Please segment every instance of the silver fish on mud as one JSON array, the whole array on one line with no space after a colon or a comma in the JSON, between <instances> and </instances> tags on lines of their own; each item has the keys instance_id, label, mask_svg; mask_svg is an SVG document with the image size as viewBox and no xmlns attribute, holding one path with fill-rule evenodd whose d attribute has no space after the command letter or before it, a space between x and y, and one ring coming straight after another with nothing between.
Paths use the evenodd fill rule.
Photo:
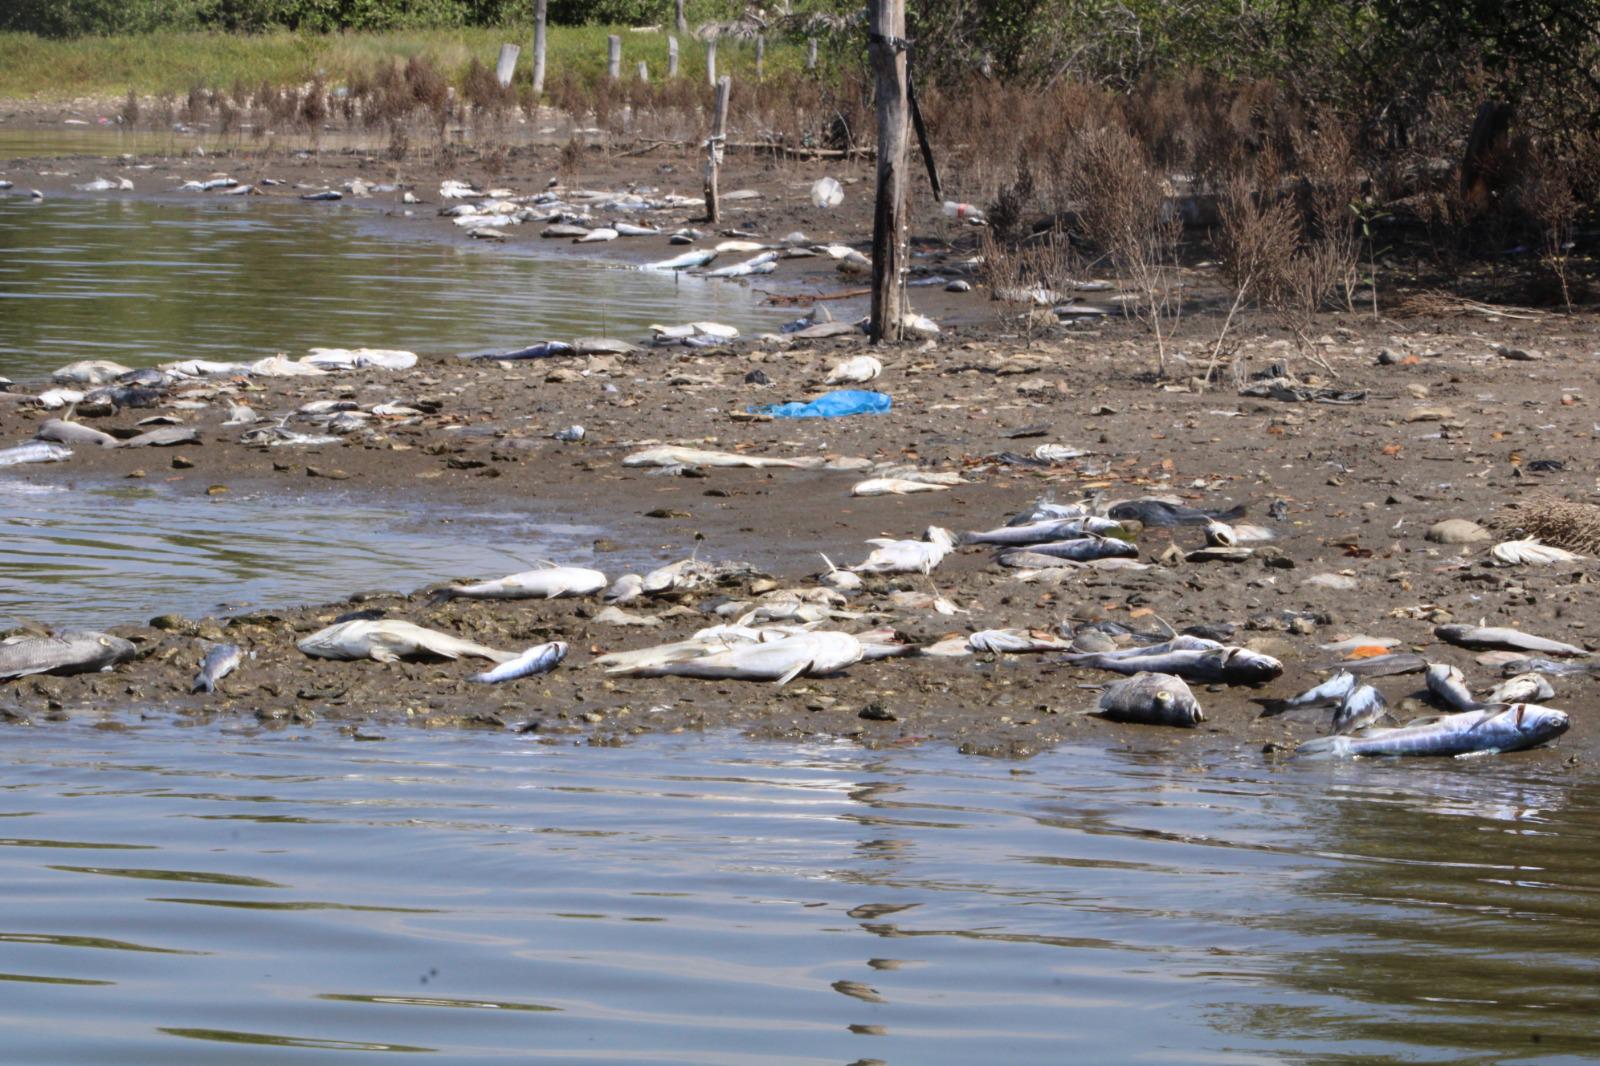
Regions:
<instances>
[{"instance_id":1,"label":"silver fish on mud","mask_svg":"<svg viewBox=\"0 0 1600 1066\"><path fill-rule=\"evenodd\" d=\"M1206 720L1202 708L1182 678L1169 674L1149 672L1140 672L1124 680L1112 683L1103 691L1098 704L1098 715L1114 721L1192 728Z\"/></svg>"},{"instance_id":2,"label":"silver fish on mud","mask_svg":"<svg viewBox=\"0 0 1600 1066\"><path fill-rule=\"evenodd\" d=\"M530 647L516 658L503 663L490 670L474 675L469 680L474 682L490 684L499 683L547 673L564 660L568 652L568 646L565 642L555 641Z\"/></svg>"},{"instance_id":3,"label":"silver fish on mud","mask_svg":"<svg viewBox=\"0 0 1600 1066\"><path fill-rule=\"evenodd\" d=\"M1425 682L1429 692L1447 709L1454 712L1461 712L1479 709L1484 705L1473 697L1461 671L1453 665L1438 663L1429 666L1426 672Z\"/></svg>"},{"instance_id":4,"label":"silver fish on mud","mask_svg":"<svg viewBox=\"0 0 1600 1066\"><path fill-rule=\"evenodd\" d=\"M1371 726L1384 717L1388 709L1387 701L1380 691L1371 685L1361 684L1346 695L1333 714L1332 726L1334 734L1348 734Z\"/></svg>"},{"instance_id":5,"label":"silver fish on mud","mask_svg":"<svg viewBox=\"0 0 1600 1066\"><path fill-rule=\"evenodd\" d=\"M1089 534L1100 536L1115 535L1124 531L1120 523L1113 520L1087 516L1075 518L1049 519L1029 523L1005 526L985 531L974 531L963 534L960 539L961 544L985 544L1015 546L1026 546L1082 538Z\"/></svg>"},{"instance_id":6,"label":"silver fish on mud","mask_svg":"<svg viewBox=\"0 0 1600 1066\"><path fill-rule=\"evenodd\" d=\"M1318 669L1341 669L1361 678L1370 678L1424 672L1429 664L1422 656L1410 653L1391 653L1391 654L1356 660L1344 660L1316 668Z\"/></svg>"},{"instance_id":7,"label":"silver fish on mud","mask_svg":"<svg viewBox=\"0 0 1600 1066\"><path fill-rule=\"evenodd\" d=\"M1555 697L1555 692L1548 680L1539 673L1531 672L1516 675L1504 681L1491 692L1487 703L1538 703Z\"/></svg>"},{"instance_id":8,"label":"silver fish on mud","mask_svg":"<svg viewBox=\"0 0 1600 1066\"><path fill-rule=\"evenodd\" d=\"M100 632L86 631L64 633L52 636L19 636L0 641L0 680L43 674L65 675L106 670L132 657L136 651L135 646L127 640Z\"/></svg>"},{"instance_id":9,"label":"silver fish on mud","mask_svg":"<svg viewBox=\"0 0 1600 1066\"><path fill-rule=\"evenodd\" d=\"M1573 645L1532 635L1507 627L1476 627L1458 624L1448 624L1435 627L1434 635L1440 639L1467 648L1504 648L1553 655L1578 657L1590 655L1587 650Z\"/></svg>"},{"instance_id":10,"label":"silver fish on mud","mask_svg":"<svg viewBox=\"0 0 1600 1066\"><path fill-rule=\"evenodd\" d=\"M1113 538L1094 536L1088 536L1076 539L1033 544L1027 550L1029 554L1081 562L1110 558L1128 558L1137 557L1139 550L1137 546L1129 542Z\"/></svg>"},{"instance_id":11,"label":"silver fish on mud","mask_svg":"<svg viewBox=\"0 0 1600 1066\"><path fill-rule=\"evenodd\" d=\"M210 648L202 660L199 672L195 676L191 691L211 693L215 691L217 684L240 665L243 657L242 649L236 644L217 644Z\"/></svg>"},{"instance_id":12,"label":"silver fish on mud","mask_svg":"<svg viewBox=\"0 0 1600 1066\"><path fill-rule=\"evenodd\" d=\"M1066 655L1062 661L1077 666L1096 668L1127 674L1146 672L1173 674L1190 681L1217 682L1228 684L1260 684L1280 676L1283 670L1281 662L1271 656L1232 646L1209 649L1180 649L1151 654L1096 653Z\"/></svg>"},{"instance_id":13,"label":"silver fish on mud","mask_svg":"<svg viewBox=\"0 0 1600 1066\"><path fill-rule=\"evenodd\" d=\"M516 655L403 621L386 619L374 620L358 619L329 626L297 642L297 648L306 655L317 658L355 660L368 658L385 663L404 658L421 657L455 659L465 656L477 657L500 663L515 659Z\"/></svg>"},{"instance_id":14,"label":"silver fish on mud","mask_svg":"<svg viewBox=\"0 0 1600 1066\"><path fill-rule=\"evenodd\" d=\"M73 454L71 449L60 444L41 440L36 440L0 450L0 467L35 463L63 461Z\"/></svg>"},{"instance_id":15,"label":"silver fish on mud","mask_svg":"<svg viewBox=\"0 0 1600 1066\"><path fill-rule=\"evenodd\" d=\"M1466 756L1506 752L1540 746L1567 732L1571 721L1565 711L1533 704L1496 704L1478 710L1440 716L1389 729L1369 729L1357 735L1322 737L1303 743L1294 754L1301 758L1321 758L1391 756Z\"/></svg>"},{"instance_id":16,"label":"silver fish on mud","mask_svg":"<svg viewBox=\"0 0 1600 1066\"><path fill-rule=\"evenodd\" d=\"M1346 670L1340 670L1334 676L1314 687L1288 699L1259 699L1255 701L1263 707L1261 717L1272 717L1296 710L1318 708L1339 704L1358 687L1359 683L1355 675Z\"/></svg>"},{"instance_id":17,"label":"silver fish on mud","mask_svg":"<svg viewBox=\"0 0 1600 1066\"><path fill-rule=\"evenodd\" d=\"M1223 511L1212 511L1197 509L1158 498L1142 498L1118 502L1108 510L1107 516L1118 521L1137 520L1147 527L1163 528L1181 525L1206 525L1214 521L1226 522L1244 517L1246 513L1245 505L1238 505Z\"/></svg>"},{"instance_id":18,"label":"silver fish on mud","mask_svg":"<svg viewBox=\"0 0 1600 1066\"><path fill-rule=\"evenodd\" d=\"M1504 676L1511 677L1519 674L1533 672L1555 676L1579 676L1600 674L1600 663L1584 663L1562 662L1535 657L1512 660L1502 667Z\"/></svg>"}]
</instances>

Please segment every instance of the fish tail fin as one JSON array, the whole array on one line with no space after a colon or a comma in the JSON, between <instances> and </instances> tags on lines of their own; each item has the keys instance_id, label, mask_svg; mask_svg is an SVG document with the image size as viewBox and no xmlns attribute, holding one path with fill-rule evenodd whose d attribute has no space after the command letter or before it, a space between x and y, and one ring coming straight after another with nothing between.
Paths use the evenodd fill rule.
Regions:
<instances>
[{"instance_id":1,"label":"fish tail fin","mask_svg":"<svg viewBox=\"0 0 1600 1066\"><path fill-rule=\"evenodd\" d=\"M1321 759L1338 757L1348 754L1349 748L1348 738L1341 736L1330 736L1312 739L1301 744L1294 753L1294 758Z\"/></svg>"},{"instance_id":2,"label":"fish tail fin","mask_svg":"<svg viewBox=\"0 0 1600 1066\"><path fill-rule=\"evenodd\" d=\"M1247 509L1245 504L1241 503L1223 512L1215 512L1212 516L1215 520L1222 521L1230 521L1239 519L1245 517Z\"/></svg>"},{"instance_id":3,"label":"fish tail fin","mask_svg":"<svg viewBox=\"0 0 1600 1066\"><path fill-rule=\"evenodd\" d=\"M1274 717L1284 713L1289 709L1288 700L1259 698L1252 701L1262 706L1260 717Z\"/></svg>"}]
</instances>

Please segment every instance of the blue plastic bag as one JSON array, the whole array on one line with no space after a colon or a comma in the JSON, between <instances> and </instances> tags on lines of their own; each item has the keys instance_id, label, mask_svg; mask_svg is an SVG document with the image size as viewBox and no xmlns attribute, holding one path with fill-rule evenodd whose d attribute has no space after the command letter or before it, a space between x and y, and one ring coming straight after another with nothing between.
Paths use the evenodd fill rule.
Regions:
<instances>
[{"instance_id":1,"label":"blue plastic bag","mask_svg":"<svg viewBox=\"0 0 1600 1066\"><path fill-rule=\"evenodd\" d=\"M888 412L892 406L892 398L884 393L860 390L838 390L824 394L809 402L791 402L782 404L760 405L749 408L752 413L771 415L776 418L830 418L867 413L876 414Z\"/></svg>"}]
</instances>

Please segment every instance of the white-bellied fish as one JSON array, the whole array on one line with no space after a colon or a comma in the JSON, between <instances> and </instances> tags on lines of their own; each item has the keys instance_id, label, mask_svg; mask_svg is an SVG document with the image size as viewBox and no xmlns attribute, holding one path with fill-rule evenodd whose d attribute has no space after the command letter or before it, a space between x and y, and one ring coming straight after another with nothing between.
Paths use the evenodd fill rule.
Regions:
<instances>
[{"instance_id":1,"label":"white-bellied fish","mask_svg":"<svg viewBox=\"0 0 1600 1066\"><path fill-rule=\"evenodd\" d=\"M641 269L653 271L681 271L703 266L714 260L718 253L714 250L694 250L672 258L643 265Z\"/></svg>"},{"instance_id":2,"label":"white-bellied fish","mask_svg":"<svg viewBox=\"0 0 1600 1066\"><path fill-rule=\"evenodd\" d=\"M507 661L489 670L472 676L469 680L480 683L494 684L547 673L564 660L568 652L568 646L565 642L554 641L531 647L515 658Z\"/></svg>"},{"instance_id":3,"label":"white-bellied fish","mask_svg":"<svg viewBox=\"0 0 1600 1066\"><path fill-rule=\"evenodd\" d=\"M1229 646L1215 649L1173 650L1153 654L1147 649L1144 654L1122 655L1118 653L1083 653L1066 655L1062 661L1077 666L1102 669L1125 674L1144 672L1173 674L1191 681L1218 682L1229 684L1260 684L1280 676L1283 670L1281 662L1270 656L1239 647Z\"/></svg>"},{"instance_id":4,"label":"white-bellied fish","mask_svg":"<svg viewBox=\"0 0 1600 1066\"><path fill-rule=\"evenodd\" d=\"M1461 712L1479 709L1483 704L1473 697L1462 673L1458 668L1450 664L1434 663L1427 668L1425 682L1428 690L1448 711Z\"/></svg>"},{"instance_id":5,"label":"white-bellied fish","mask_svg":"<svg viewBox=\"0 0 1600 1066\"><path fill-rule=\"evenodd\" d=\"M607 576L596 570L579 567L551 565L509 575L503 578L466 585L449 586L435 594L440 599L468 598L473 599L547 599L588 596L604 590L607 584Z\"/></svg>"},{"instance_id":6,"label":"white-bellied fish","mask_svg":"<svg viewBox=\"0 0 1600 1066\"><path fill-rule=\"evenodd\" d=\"M1325 681L1312 688L1286 699L1259 699L1255 701L1262 706L1262 717L1276 716L1290 711L1338 705L1357 688L1359 683L1356 676L1347 671L1341 670Z\"/></svg>"},{"instance_id":7,"label":"white-bellied fish","mask_svg":"<svg viewBox=\"0 0 1600 1066\"><path fill-rule=\"evenodd\" d=\"M1334 711L1332 725L1334 734L1347 734L1373 725L1387 713L1388 702L1380 691L1368 684L1360 684L1345 696Z\"/></svg>"},{"instance_id":8,"label":"white-bellied fish","mask_svg":"<svg viewBox=\"0 0 1600 1066\"><path fill-rule=\"evenodd\" d=\"M465 656L483 658L498 663L517 658L516 654L502 651L403 621L386 619L372 620L358 619L329 626L297 642L297 648L310 657L353 660L368 658L385 663L411 657L433 657L453 660Z\"/></svg>"},{"instance_id":9,"label":"white-bellied fish","mask_svg":"<svg viewBox=\"0 0 1600 1066\"><path fill-rule=\"evenodd\" d=\"M853 635L834 631L800 633L765 643L745 644L683 660L614 667L607 672L642 677L679 676L713 680L771 681L781 687L798 676L818 676L836 672L860 661L865 653L863 646Z\"/></svg>"},{"instance_id":10,"label":"white-bellied fish","mask_svg":"<svg viewBox=\"0 0 1600 1066\"><path fill-rule=\"evenodd\" d=\"M1541 673L1529 672L1516 675L1505 680L1490 692L1487 703L1538 703L1554 697L1555 693L1553 687Z\"/></svg>"},{"instance_id":11,"label":"white-bellied fish","mask_svg":"<svg viewBox=\"0 0 1600 1066\"><path fill-rule=\"evenodd\" d=\"M0 450L0 467L36 463L63 461L73 455L70 448L58 443L42 440L35 440Z\"/></svg>"}]
</instances>

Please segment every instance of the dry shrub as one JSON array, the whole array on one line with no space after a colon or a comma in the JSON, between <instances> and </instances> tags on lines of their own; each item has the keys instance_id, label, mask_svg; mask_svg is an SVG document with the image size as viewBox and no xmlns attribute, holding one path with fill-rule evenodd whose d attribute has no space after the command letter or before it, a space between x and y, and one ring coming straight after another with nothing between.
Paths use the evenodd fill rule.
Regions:
<instances>
[{"instance_id":1,"label":"dry shrub","mask_svg":"<svg viewBox=\"0 0 1600 1066\"><path fill-rule=\"evenodd\" d=\"M179 120L187 124L197 124L204 120L208 111L207 94L203 86L197 83L190 86L183 105L179 112Z\"/></svg>"},{"instance_id":2,"label":"dry shrub","mask_svg":"<svg viewBox=\"0 0 1600 1066\"><path fill-rule=\"evenodd\" d=\"M326 87L321 75L317 74L305 90L299 103L298 118L310 131L314 141L319 138L321 129L329 114Z\"/></svg>"},{"instance_id":3,"label":"dry shrub","mask_svg":"<svg viewBox=\"0 0 1600 1066\"><path fill-rule=\"evenodd\" d=\"M141 113L139 99L131 87L119 111L119 118L123 125L131 129L137 125Z\"/></svg>"},{"instance_id":4,"label":"dry shrub","mask_svg":"<svg viewBox=\"0 0 1600 1066\"><path fill-rule=\"evenodd\" d=\"M1573 501L1551 495L1539 494L1519 502L1507 512L1492 519L1491 524L1499 529L1536 538L1544 543L1570 551L1593 555L1600 552L1600 506Z\"/></svg>"},{"instance_id":5,"label":"dry shrub","mask_svg":"<svg viewBox=\"0 0 1600 1066\"><path fill-rule=\"evenodd\" d=\"M1110 256L1119 271L1140 294L1138 304L1124 304L1155 334L1159 368L1165 374L1168 319L1176 320L1181 311L1181 298L1175 292L1182 221L1170 184L1156 170L1146 150L1127 129L1117 124L1079 131L1067 144L1063 177L1085 235Z\"/></svg>"},{"instance_id":6,"label":"dry shrub","mask_svg":"<svg viewBox=\"0 0 1600 1066\"><path fill-rule=\"evenodd\" d=\"M571 186L577 182L584 153L584 144L574 133L560 151L558 171L562 183Z\"/></svg>"},{"instance_id":7,"label":"dry shrub","mask_svg":"<svg viewBox=\"0 0 1600 1066\"><path fill-rule=\"evenodd\" d=\"M1547 147L1535 152L1522 180L1520 194L1523 207L1537 231L1540 262L1549 272L1559 289L1561 301L1570 315L1572 309L1572 291L1569 279L1569 267L1574 227L1580 206L1575 189L1577 177L1573 159Z\"/></svg>"},{"instance_id":8,"label":"dry shrub","mask_svg":"<svg viewBox=\"0 0 1600 1066\"><path fill-rule=\"evenodd\" d=\"M1040 302L1033 298L1033 290L1057 293L1068 291L1073 280L1081 275L1082 264L1065 230L1057 227L1015 244L1004 241L990 227L982 230L980 236L981 278L994 298L1009 304L1024 303L1029 309L1023 324L1029 331L1040 322L1055 323L1054 315L1047 310L1042 314L1034 313Z\"/></svg>"}]
</instances>

